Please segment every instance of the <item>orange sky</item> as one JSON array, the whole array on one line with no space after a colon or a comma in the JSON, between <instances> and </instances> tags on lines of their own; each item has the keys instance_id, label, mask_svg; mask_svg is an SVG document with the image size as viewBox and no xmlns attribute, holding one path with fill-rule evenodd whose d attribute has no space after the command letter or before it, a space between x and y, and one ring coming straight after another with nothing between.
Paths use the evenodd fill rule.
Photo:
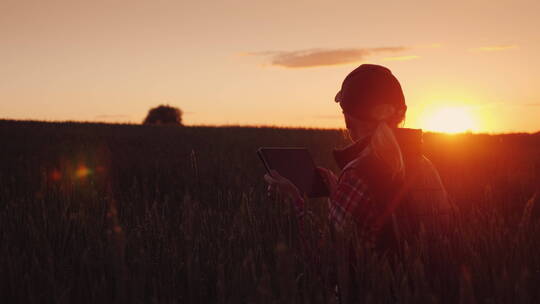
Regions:
<instances>
[{"instance_id":1,"label":"orange sky","mask_svg":"<svg viewBox=\"0 0 540 304\"><path fill-rule=\"evenodd\" d=\"M475 132L540 131L540 35L540 5L538 1L303 1L173 1L23 1L1 0L0 8L0 118L18 119L106 121L111 122L141 122L149 108L161 103L179 106L184 112L185 124L247 124L316 127L343 127L340 109L333 99L347 73L363 62L382 64L390 68L402 83L409 108L406 127L430 129L433 125L433 117L441 117L441 109L459 109L469 115Z\"/></svg>"}]
</instances>

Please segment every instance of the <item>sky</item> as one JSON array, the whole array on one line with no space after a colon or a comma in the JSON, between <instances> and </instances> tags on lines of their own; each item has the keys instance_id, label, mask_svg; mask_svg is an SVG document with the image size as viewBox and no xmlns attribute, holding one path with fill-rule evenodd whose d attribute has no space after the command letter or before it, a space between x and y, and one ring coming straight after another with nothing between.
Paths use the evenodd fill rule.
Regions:
<instances>
[{"instance_id":1,"label":"sky","mask_svg":"<svg viewBox=\"0 0 540 304\"><path fill-rule=\"evenodd\" d=\"M242 0L220 1L77 1L50 1L2 0L0 6L0 118L57 121L63 120L141 123L150 108L162 104L177 106L184 112L183 120L186 125L261 125L330 128L343 128L344 124L340 108L333 100L345 76L362 62L387 66L401 82L408 107L405 127L439 131L465 131L497 133L540 131L540 17L540 1L459 0L447 1L302 1L293 0L255 1Z\"/></svg>"}]
</instances>

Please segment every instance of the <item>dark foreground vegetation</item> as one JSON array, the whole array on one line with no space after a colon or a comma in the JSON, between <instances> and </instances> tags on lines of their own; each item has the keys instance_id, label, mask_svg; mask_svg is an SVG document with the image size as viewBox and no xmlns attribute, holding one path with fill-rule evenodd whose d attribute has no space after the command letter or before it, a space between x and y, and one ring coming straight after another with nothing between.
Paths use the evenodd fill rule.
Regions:
<instances>
[{"instance_id":1,"label":"dark foreground vegetation","mask_svg":"<svg viewBox=\"0 0 540 304\"><path fill-rule=\"evenodd\" d=\"M331 148L347 143L341 131L256 128L226 128L18 122L0 121L0 300L8 303L337 303L333 288L326 283L344 265L335 253L328 233L324 201L313 201L309 208L316 216L308 218L307 228L310 240L322 239L323 269L314 269L303 262L294 217L287 204L267 198L262 177L264 170L255 153L258 146L308 146L318 164L337 170L331 157ZM361 252L355 277L337 276L344 302L351 293L364 303L536 303L540 296L540 203L535 196L539 183L540 135L447 135L425 134L425 154L437 165L456 209L451 233L432 243L419 234L417 241L404 248L405 255L393 262L369 252ZM428 249L435 244L444 254L442 271L427 267L435 258ZM350 280L356 281L356 290L347 290Z\"/></svg>"}]
</instances>

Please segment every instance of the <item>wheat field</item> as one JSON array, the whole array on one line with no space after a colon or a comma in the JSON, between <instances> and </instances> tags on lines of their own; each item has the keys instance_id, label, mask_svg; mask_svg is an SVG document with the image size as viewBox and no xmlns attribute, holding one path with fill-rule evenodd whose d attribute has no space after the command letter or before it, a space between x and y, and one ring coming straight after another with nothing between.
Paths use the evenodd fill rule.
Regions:
<instances>
[{"instance_id":1,"label":"wheat field","mask_svg":"<svg viewBox=\"0 0 540 304\"><path fill-rule=\"evenodd\" d=\"M264 169L255 152L259 146L304 146L309 148L317 164L339 172L331 157L332 149L348 142L341 130L228 127L182 127L0 121L0 297L3 303L403 303L537 303L539 298L540 268L540 134L477 135L471 134L458 135L424 134L424 153L438 168L456 210L452 217L452 228L448 234L434 238L422 233L402 251L406 253L397 260L362 249L357 254L358 263L353 275L343 270L345 258L339 255L325 216L327 211L324 200L313 200L307 205L311 214L306 223L308 241L319 244L321 263L316 267L306 261L297 233L296 220L289 205L280 198L267 198L263 179Z\"/></svg>"}]
</instances>

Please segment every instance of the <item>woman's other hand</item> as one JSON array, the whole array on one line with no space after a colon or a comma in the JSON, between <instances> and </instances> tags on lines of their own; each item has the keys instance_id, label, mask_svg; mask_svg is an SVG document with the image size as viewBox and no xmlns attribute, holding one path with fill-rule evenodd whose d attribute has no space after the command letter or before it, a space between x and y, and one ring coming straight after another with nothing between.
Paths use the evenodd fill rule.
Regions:
<instances>
[{"instance_id":1,"label":"woman's other hand","mask_svg":"<svg viewBox=\"0 0 540 304\"><path fill-rule=\"evenodd\" d=\"M276 170L271 170L269 175L268 173L264 175L264 179L268 184L267 191L267 195L270 196L275 192L277 192L294 201L301 200L302 196L298 188L288 179L279 174Z\"/></svg>"},{"instance_id":2,"label":"woman's other hand","mask_svg":"<svg viewBox=\"0 0 540 304\"><path fill-rule=\"evenodd\" d=\"M317 167L317 171L318 171L330 192L330 197L332 196L336 189L337 188L338 180L337 176L330 170L322 167Z\"/></svg>"}]
</instances>

